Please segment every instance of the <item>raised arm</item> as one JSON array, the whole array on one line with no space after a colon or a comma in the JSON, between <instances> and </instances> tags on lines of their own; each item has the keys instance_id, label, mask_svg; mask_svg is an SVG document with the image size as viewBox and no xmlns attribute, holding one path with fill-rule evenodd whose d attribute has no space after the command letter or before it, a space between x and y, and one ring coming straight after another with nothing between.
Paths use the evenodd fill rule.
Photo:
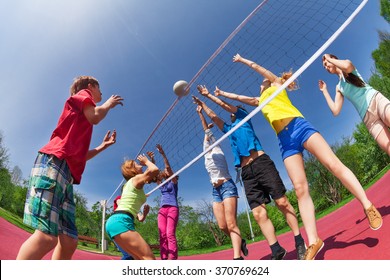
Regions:
<instances>
[{"instance_id":1,"label":"raised arm","mask_svg":"<svg viewBox=\"0 0 390 280\"><path fill-rule=\"evenodd\" d=\"M242 57L238 54L236 54L233 58L233 62L239 62L244 64L251 68L264 77L271 81L272 83L277 81L279 79L278 76L273 73L267 69L256 63L248 59Z\"/></svg>"},{"instance_id":2,"label":"raised arm","mask_svg":"<svg viewBox=\"0 0 390 280\"><path fill-rule=\"evenodd\" d=\"M156 147L159 152L163 158L165 166L165 168L169 174L166 175L170 176L174 173L173 172L170 165L169 161L165 153L165 152L162 147L161 144L157 144Z\"/></svg>"},{"instance_id":3,"label":"raised arm","mask_svg":"<svg viewBox=\"0 0 390 280\"><path fill-rule=\"evenodd\" d=\"M140 189L144 186L144 184L151 182L155 176L156 177L158 175L159 171L158 167L153 163L144 155L139 155L137 158L141 165L146 166L147 168L144 172L133 177L133 184L135 188Z\"/></svg>"},{"instance_id":4,"label":"raised arm","mask_svg":"<svg viewBox=\"0 0 390 280\"><path fill-rule=\"evenodd\" d=\"M217 114L211 109L202 101L198 98L194 96L192 96L194 103L195 103L199 106L201 106L203 110L208 116L218 127L221 131L223 131L223 127L225 122L217 116Z\"/></svg>"},{"instance_id":5,"label":"raised arm","mask_svg":"<svg viewBox=\"0 0 390 280\"><path fill-rule=\"evenodd\" d=\"M339 59L333 55L331 54L324 54L322 58L323 64L326 69L327 69L327 65L328 63L332 64L336 67L340 69L342 71L346 73L350 73L355 70L355 67L350 60L343 60Z\"/></svg>"},{"instance_id":6,"label":"raised arm","mask_svg":"<svg viewBox=\"0 0 390 280\"><path fill-rule=\"evenodd\" d=\"M198 114L202 124L203 130L207 130L208 129L208 125L204 116L202 112L203 109L202 106L198 105L196 109L196 110Z\"/></svg>"},{"instance_id":7,"label":"raised arm","mask_svg":"<svg viewBox=\"0 0 390 280\"><path fill-rule=\"evenodd\" d=\"M200 94L209 99L230 113L236 113L237 111L237 106L235 106L226 102L211 94L206 87L207 86L198 85L197 88Z\"/></svg>"},{"instance_id":8,"label":"raised arm","mask_svg":"<svg viewBox=\"0 0 390 280\"><path fill-rule=\"evenodd\" d=\"M321 80L318 81L319 88L322 92L331 111L334 116L337 116L340 112L341 111L344 99L344 97L339 89L336 86L336 91L335 100L332 99L327 89L327 86L325 82Z\"/></svg>"},{"instance_id":9,"label":"raised arm","mask_svg":"<svg viewBox=\"0 0 390 280\"><path fill-rule=\"evenodd\" d=\"M167 175L168 177L172 176L174 172L173 171L171 167L168 159L166 155L164 150L163 149L161 144L157 144L156 147L159 152L163 158L165 166L166 177ZM176 177L172 179L173 183L177 183L177 175Z\"/></svg>"},{"instance_id":10,"label":"raised arm","mask_svg":"<svg viewBox=\"0 0 390 280\"><path fill-rule=\"evenodd\" d=\"M155 156L153 151L147 151L146 153L149 158L151 162L155 164Z\"/></svg>"},{"instance_id":11,"label":"raised arm","mask_svg":"<svg viewBox=\"0 0 390 280\"><path fill-rule=\"evenodd\" d=\"M223 91L216 87L216 89L214 92L215 96L222 96L229 99L236 100L248 105L253 106L255 107L259 105L259 101L258 98L254 97L251 97Z\"/></svg>"},{"instance_id":12,"label":"raised arm","mask_svg":"<svg viewBox=\"0 0 390 280\"><path fill-rule=\"evenodd\" d=\"M112 95L105 103L100 106L93 107L92 105L88 105L84 107L83 112L85 116L90 123L94 125L98 124L100 121L104 119L107 114L109 110L115 107L119 104L123 106L123 99L121 96L117 95Z\"/></svg>"},{"instance_id":13,"label":"raised arm","mask_svg":"<svg viewBox=\"0 0 390 280\"><path fill-rule=\"evenodd\" d=\"M87 160L89 160L91 159L104 150L115 143L116 143L116 133L115 129L111 135L111 132L109 131L107 132L103 139L102 143L98 146L93 149L88 151L87 156Z\"/></svg>"}]
</instances>

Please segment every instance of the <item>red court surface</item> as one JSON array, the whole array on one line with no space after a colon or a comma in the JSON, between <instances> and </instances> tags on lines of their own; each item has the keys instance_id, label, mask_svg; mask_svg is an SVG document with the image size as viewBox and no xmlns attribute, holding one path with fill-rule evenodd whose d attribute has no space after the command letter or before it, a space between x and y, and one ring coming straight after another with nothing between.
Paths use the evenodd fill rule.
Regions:
<instances>
[{"instance_id":1,"label":"red court surface","mask_svg":"<svg viewBox=\"0 0 390 280\"><path fill-rule=\"evenodd\" d=\"M375 231L370 229L362 208L356 199L355 199L336 211L318 220L317 224L319 235L324 240L325 245L321 252L316 257L317 260L390 260L390 170L376 183L367 191L368 198L374 203L383 217L383 225L379 230ZM30 234L9 223L0 217L0 260L15 260L16 256L21 245L30 235ZM262 241L254 243L248 244L249 253L246 259L253 260L261 259L266 260L270 259L270 249L265 241ZM232 249L222 251L213 253L179 257L180 260L228 260L232 259ZM289 232L278 236L279 242L288 252L285 258L287 260L296 260L296 254L294 243L293 234ZM101 254L77 250L73 256L74 260L116 260L120 258ZM307 240L304 230L302 229L303 237ZM45 259L50 259L51 253L44 258Z\"/></svg>"}]
</instances>

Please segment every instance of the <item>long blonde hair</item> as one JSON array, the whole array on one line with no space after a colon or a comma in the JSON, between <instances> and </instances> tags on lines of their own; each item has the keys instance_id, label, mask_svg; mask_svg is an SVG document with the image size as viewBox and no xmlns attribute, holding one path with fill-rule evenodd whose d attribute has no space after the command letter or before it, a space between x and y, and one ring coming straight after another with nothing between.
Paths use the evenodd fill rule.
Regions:
<instances>
[{"instance_id":1,"label":"long blonde hair","mask_svg":"<svg viewBox=\"0 0 390 280\"><path fill-rule=\"evenodd\" d=\"M127 160L122 164L121 169L121 171L123 176L126 181L127 179L127 181L133 177L138 174L138 173L135 167L135 160Z\"/></svg>"},{"instance_id":2,"label":"long blonde hair","mask_svg":"<svg viewBox=\"0 0 390 280\"><path fill-rule=\"evenodd\" d=\"M281 78L283 84L286 80L287 80L293 75L293 71L291 69L290 71L282 73L280 78ZM297 79L295 80L289 84L286 89L291 91L296 90L299 88Z\"/></svg>"}]
</instances>

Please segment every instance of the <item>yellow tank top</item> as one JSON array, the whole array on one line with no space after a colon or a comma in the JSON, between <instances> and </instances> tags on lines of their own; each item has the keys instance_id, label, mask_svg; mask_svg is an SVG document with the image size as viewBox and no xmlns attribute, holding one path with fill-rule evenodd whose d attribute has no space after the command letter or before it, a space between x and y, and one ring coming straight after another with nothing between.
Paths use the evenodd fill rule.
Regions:
<instances>
[{"instance_id":1,"label":"yellow tank top","mask_svg":"<svg viewBox=\"0 0 390 280\"><path fill-rule=\"evenodd\" d=\"M267 121L268 121L276 133L276 131L273 125L274 121L292 117L304 117L300 112L291 102L285 89L284 89L273 99L265 106L263 107L262 112ZM261 104L277 90L277 86L271 86L264 91L259 98L259 105Z\"/></svg>"},{"instance_id":2,"label":"yellow tank top","mask_svg":"<svg viewBox=\"0 0 390 280\"><path fill-rule=\"evenodd\" d=\"M134 217L134 219L137 215L141 207L146 201L146 196L143 189L144 188L138 189L133 186L132 179L130 179L125 185L123 189L120 201L116 210L127 211L131 213Z\"/></svg>"}]
</instances>

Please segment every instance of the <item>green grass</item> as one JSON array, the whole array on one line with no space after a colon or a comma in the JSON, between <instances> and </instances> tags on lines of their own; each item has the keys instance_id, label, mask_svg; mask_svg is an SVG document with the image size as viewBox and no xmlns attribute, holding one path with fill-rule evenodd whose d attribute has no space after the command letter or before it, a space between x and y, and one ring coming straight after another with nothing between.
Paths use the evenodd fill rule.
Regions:
<instances>
[{"instance_id":1,"label":"green grass","mask_svg":"<svg viewBox=\"0 0 390 280\"><path fill-rule=\"evenodd\" d=\"M0 216L16 226L28 232L33 233L34 229L24 224L22 219L16 215L11 213L4 209L0 207ZM232 244L227 244L217 247L207 248L188 250L179 250L179 256L187 256L199 254L206 254L216 252L223 250L230 249ZM316 219L323 217L334 211L338 209L352 200L355 196L350 195L341 202L316 215ZM84 243L78 245L78 249L97 253L101 253L101 249L92 244L88 244ZM364 189L367 189L380 179L389 169L390 171L390 164L377 174L368 184L364 186ZM121 256L121 253L117 250L115 246L111 245L105 250L104 254L112 256ZM264 240L263 236L259 237L255 237L254 241L250 240L247 240L247 244ZM277 235L290 231L290 227L286 227L282 229L277 231ZM157 250L153 250L153 253L157 256L159 256L159 252Z\"/></svg>"},{"instance_id":2,"label":"green grass","mask_svg":"<svg viewBox=\"0 0 390 280\"><path fill-rule=\"evenodd\" d=\"M0 217L4 218L4 219L18 227L30 233L34 233L34 229L24 224L22 218L21 218L16 215L11 213L4 209L0 207Z\"/></svg>"}]
</instances>

